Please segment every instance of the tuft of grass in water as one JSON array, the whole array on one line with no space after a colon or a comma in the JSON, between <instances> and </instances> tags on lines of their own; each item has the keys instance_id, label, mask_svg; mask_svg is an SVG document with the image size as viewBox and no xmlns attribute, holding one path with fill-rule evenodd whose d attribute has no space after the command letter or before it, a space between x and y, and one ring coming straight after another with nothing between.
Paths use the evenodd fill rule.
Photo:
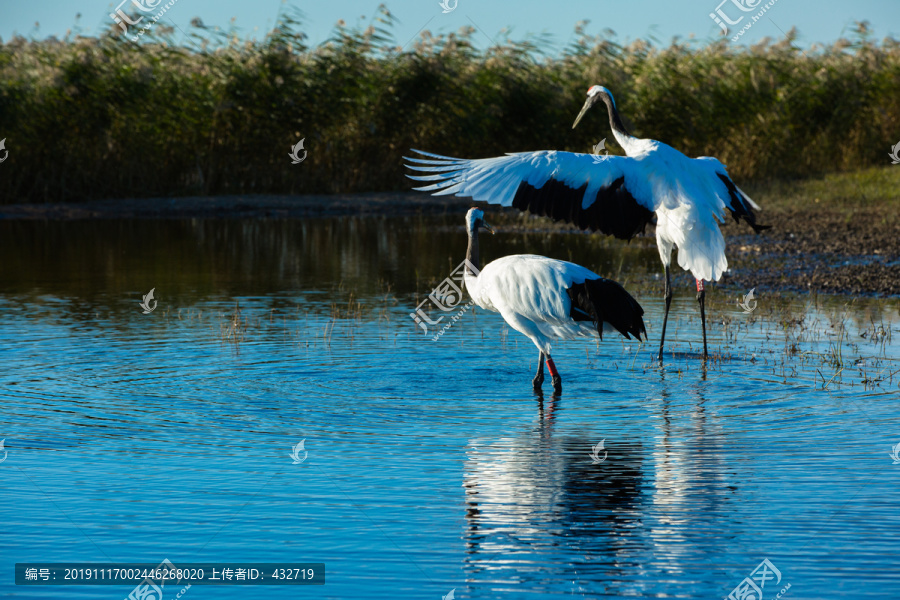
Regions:
<instances>
[{"instance_id":1,"label":"tuft of grass in water","mask_svg":"<svg viewBox=\"0 0 900 600\"><path fill-rule=\"evenodd\" d=\"M10 152L0 183L0 202L50 202L108 198L257 193L328 193L410 189L400 158L412 147L458 156L483 157L514 151L557 149L587 152L603 137L617 153L604 110L594 109L574 132L570 126L591 83L609 87L634 134L664 141L691 156L716 155L739 180L805 176L885 164L900 121L900 43L893 39L873 40L862 22L850 38L803 52L794 45L794 30L781 40L743 47L720 41L706 45L676 40L664 48L642 40L623 45L608 37L586 34L586 23L577 25L575 39L559 56L549 57L540 38L504 41L483 51L474 47L474 27L438 37L425 30L408 48L400 48L391 33L394 17L383 5L370 23L352 27L340 24L326 43L309 48L299 15L285 12L265 39L242 41L233 29L222 31L195 24L187 37L159 23L135 44L119 36L117 27L96 39L79 36L37 41L16 37L0 45L0 127ZM292 165L287 153L303 137L308 155L300 165Z\"/></svg>"}]
</instances>

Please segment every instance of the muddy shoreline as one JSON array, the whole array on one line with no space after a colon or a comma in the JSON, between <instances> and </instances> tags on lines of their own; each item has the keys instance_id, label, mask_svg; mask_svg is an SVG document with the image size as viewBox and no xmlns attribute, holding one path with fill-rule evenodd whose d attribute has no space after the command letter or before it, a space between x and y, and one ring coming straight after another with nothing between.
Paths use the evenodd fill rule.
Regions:
<instances>
[{"instance_id":1,"label":"muddy shoreline","mask_svg":"<svg viewBox=\"0 0 900 600\"><path fill-rule=\"evenodd\" d=\"M807 209L774 207L763 212L760 221L773 225L772 229L757 235L736 234L744 227L730 225L724 228L729 255L729 263L735 266L729 280L741 286L848 294L872 294L890 296L900 295L900 220L882 208L860 207L847 210L831 210L814 206Z\"/></svg>"},{"instance_id":2,"label":"muddy shoreline","mask_svg":"<svg viewBox=\"0 0 900 600\"><path fill-rule=\"evenodd\" d=\"M835 208L812 204L807 208L768 206L759 216L760 222L773 225L772 229L755 236L746 226L729 221L723 226L731 268L722 282L744 288L758 287L775 290L894 296L900 295L900 218L880 207ZM473 204L471 200L449 196L436 197L414 192L287 196L258 195L110 200L75 204L16 204L0 206L0 220L57 220L150 218L167 219L204 218L302 218L350 215L367 216L439 215L455 213ZM526 219L515 227L578 232L570 227L543 219ZM489 207L493 211L507 210L518 215L514 210ZM649 235L646 243L654 243Z\"/></svg>"}]
</instances>

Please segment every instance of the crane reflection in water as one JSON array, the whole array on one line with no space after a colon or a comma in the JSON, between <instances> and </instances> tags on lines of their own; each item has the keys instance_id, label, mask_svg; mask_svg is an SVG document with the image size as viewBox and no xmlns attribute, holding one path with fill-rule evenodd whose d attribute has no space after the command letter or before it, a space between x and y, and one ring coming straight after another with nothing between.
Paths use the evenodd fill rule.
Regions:
<instances>
[{"instance_id":1,"label":"crane reflection in water","mask_svg":"<svg viewBox=\"0 0 900 600\"><path fill-rule=\"evenodd\" d=\"M608 459L598 463L590 455L598 440L590 425L560 419L564 403L559 396L537 398L537 420L514 436L497 439L472 439L467 446L463 485L465 492L465 569L469 583L498 590L559 591L560 574L571 583L571 593L650 593L658 590L645 587L693 576L698 554L725 550L725 537L715 536L717 548L696 548L694 532L727 521L730 498L738 489L726 480L723 456L716 450L724 444L724 432L716 417L708 416L700 390L685 400L694 404L687 414L665 390L652 403L658 419L653 436L607 439ZM564 404L574 406L579 400L569 397ZM721 574L712 578L717 586L724 580Z\"/></svg>"}]
</instances>

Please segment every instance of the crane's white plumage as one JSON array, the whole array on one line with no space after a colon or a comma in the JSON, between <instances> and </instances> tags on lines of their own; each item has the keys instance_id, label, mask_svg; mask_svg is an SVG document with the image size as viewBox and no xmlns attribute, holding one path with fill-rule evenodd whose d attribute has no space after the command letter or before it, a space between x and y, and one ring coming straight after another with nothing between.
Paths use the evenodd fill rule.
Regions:
<instances>
[{"instance_id":1,"label":"crane's white plumage","mask_svg":"<svg viewBox=\"0 0 900 600\"><path fill-rule=\"evenodd\" d=\"M484 309L500 313L509 325L532 340L539 350L549 355L551 351L551 341L574 339L578 337L598 337L599 333L592 321L576 321L571 318L572 302L566 290L589 279L600 279L599 275L579 265L538 255L513 255L498 259L485 266L477 277L467 273L465 280L466 289L477 305ZM604 332L615 331L609 323L604 322Z\"/></svg>"},{"instance_id":2,"label":"crane's white plumage","mask_svg":"<svg viewBox=\"0 0 900 600\"><path fill-rule=\"evenodd\" d=\"M535 255L514 255L498 259L488 264L477 274L467 266L464 275L465 288L477 305L487 310L498 312L511 327L531 339L540 352L538 375L534 379L535 388L539 388L543 378L543 366L545 359L554 378L554 388L559 391L561 379L550 356L552 341L596 336L601 338L604 331L617 331L627 338L646 335L642 308L618 283L603 278L584 267L568 262ZM468 265L479 265L479 228L494 231L484 220L482 210L473 207L467 214L466 221L469 244L467 254Z\"/></svg>"}]
</instances>

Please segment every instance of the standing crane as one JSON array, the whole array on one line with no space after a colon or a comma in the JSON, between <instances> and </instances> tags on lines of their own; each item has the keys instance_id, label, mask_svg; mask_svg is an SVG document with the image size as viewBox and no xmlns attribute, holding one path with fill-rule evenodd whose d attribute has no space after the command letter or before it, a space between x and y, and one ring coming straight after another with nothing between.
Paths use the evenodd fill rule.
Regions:
<instances>
[{"instance_id":1,"label":"standing crane","mask_svg":"<svg viewBox=\"0 0 900 600\"><path fill-rule=\"evenodd\" d=\"M617 331L627 339L633 336L639 341L646 332L642 317L644 311L635 299L617 282L603 278L584 267L568 262L535 255L511 255L492 261L477 273L470 267L479 268L479 229L494 230L484 221L484 211L473 206L466 215L466 227L469 238L464 276L465 288L479 307L499 313L510 326L530 339L540 351L537 372L532 385L538 391L544 380L544 366L546 362L556 394L561 392L561 377L551 356L551 341L603 336L604 332Z\"/></svg>"},{"instance_id":2,"label":"standing crane","mask_svg":"<svg viewBox=\"0 0 900 600\"><path fill-rule=\"evenodd\" d=\"M461 159L412 150L427 158L407 158L407 167L427 175L408 175L412 180L434 182L416 189L440 195L452 194L509 207L570 223L584 230L597 231L627 240L642 232L655 216L657 245L665 273L665 312L658 357L661 362L672 293L670 270L672 249L677 247L678 264L695 277L702 324L704 360L708 357L705 320L705 281L718 281L727 268L724 239L719 227L729 210L735 221L745 220L757 233L770 227L757 224L754 211L760 208L731 179L722 163L711 157L690 158L664 143L632 136L622 123L611 91L595 84L587 91L587 98L573 125L573 129L590 108L601 101L606 105L613 134L627 156L597 155L556 151L510 153L500 157L480 159Z\"/></svg>"}]
</instances>

